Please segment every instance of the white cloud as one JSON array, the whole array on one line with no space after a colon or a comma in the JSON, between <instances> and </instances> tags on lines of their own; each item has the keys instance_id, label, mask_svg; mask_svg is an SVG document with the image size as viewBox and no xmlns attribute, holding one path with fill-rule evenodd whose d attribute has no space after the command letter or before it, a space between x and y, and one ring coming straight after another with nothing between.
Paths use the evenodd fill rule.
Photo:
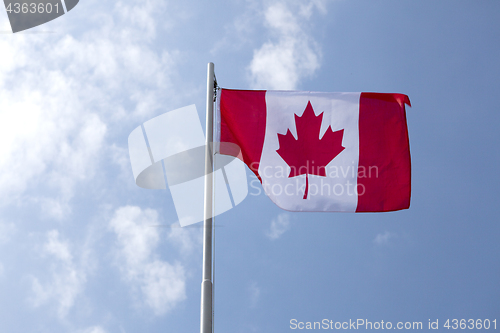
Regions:
<instances>
[{"instance_id":1,"label":"white cloud","mask_svg":"<svg viewBox=\"0 0 500 333\"><path fill-rule=\"evenodd\" d=\"M0 116L2 120L0 127L0 153L3 157L0 163L0 196L3 204L8 204L24 192L29 185L35 186L40 184L58 192L57 197L62 200L62 206L71 198L74 184L91 176L93 172L97 153L100 148L107 128L98 116L89 112L83 115L82 104L76 98L60 73L39 69L37 74L25 72L19 73L12 80L12 86L0 90ZM7 46L7 53L11 48Z\"/></svg>"},{"instance_id":2,"label":"white cloud","mask_svg":"<svg viewBox=\"0 0 500 333\"><path fill-rule=\"evenodd\" d=\"M15 225L12 223L8 223L1 221L0 222L0 244L3 244L9 242L16 230Z\"/></svg>"},{"instance_id":3,"label":"white cloud","mask_svg":"<svg viewBox=\"0 0 500 333\"><path fill-rule=\"evenodd\" d=\"M310 19L313 7L318 7L322 12L326 11L322 1L311 1L307 3L301 3L280 1L273 3L266 8L264 14L265 24L274 38L270 41L265 42L259 49L255 50L249 68L253 88L264 89L280 89L285 90L296 89L300 79L312 75L320 66L321 52L313 38L308 34L304 28L305 23Z\"/></svg>"},{"instance_id":4,"label":"white cloud","mask_svg":"<svg viewBox=\"0 0 500 333\"><path fill-rule=\"evenodd\" d=\"M59 234L57 230L53 230L48 233L48 239L45 244L44 249L47 253L52 255L64 262L70 263L73 259L71 254L69 250L69 246L67 242L62 242L64 241L59 240Z\"/></svg>"},{"instance_id":5,"label":"white cloud","mask_svg":"<svg viewBox=\"0 0 500 333\"><path fill-rule=\"evenodd\" d=\"M373 241L376 245L381 245L388 244L390 240L397 237L397 235L396 233L392 233L388 231L383 232L385 233L381 233L377 234L377 235Z\"/></svg>"},{"instance_id":6,"label":"white cloud","mask_svg":"<svg viewBox=\"0 0 500 333\"><path fill-rule=\"evenodd\" d=\"M256 282L252 282L250 286L249 287L250 307L254 309L257 305L260 298L261 292L261 290L258 286Z\"/></svg>"},{"instance_id":7,"label":"white cloud","mask_svg":"<svg viewBox=\"0 0 500 333\"><path fill-rule=\"evenodd\" d=\"M141 208L133 206L128 206L117 209L113 218L110 222L110 226L116 234L121 251L127 267L131 270L130 274L133 275L136 268L149 260L150 257L159 240L158 231L150 226L156 224L159 216L155 210L148 209L142 210Z\"/></svg>"},{"instance_id":8,"label":"white cloud","mask_svg":"<svg viewBox=\"0 0 500 333\"><path fill-rule=\"evenodd\" d=\"M281 213L276 218L271 221L270 229L265 233L268 238L272 240L275 240L281 237L290 227L290 219L289 214L285 213Z\"/></svg>"},{"instance_id":9,"label":"white cloud","mask_svg":"<svg viewBox=\"0 0 500 333\"><path fill-rule=\"evenodd\" d=\"M154 311L155 315L162 315L169 311L186 298L185 285L185 269L180 263L171 264L159 259L155 250L160 239L158 229L153 226L158 224L158 213L154 210L141 208L133 206L125 206L117 209L109 225L117 236L118 258L126 279L134 288L140 290L144 303Z\"/></svg>"},{"instance_id":10,"label":"white cloud","mask_svg":"<svg viewBox=\"0 0 500 333\"><path fill-rule=\"evenodd\" d=\"M139 122L138 120L154 114L157 109L179 98L172 81L178 54L175 50L157 50L153 42L157 32L157 19L165 14L168 9L163 1L141 1L117 2L114 9L101 8L105 3L93 2L97 9L87 17L83 15L83 8L53 22L58 31L71 31L71 22L66 19L71 15L78 20L84 18L83 25L89 27L84 33L71 35L63 33L30 35L22 33L0 41L0 128L0 205L23 204L38 204L45 216L61 220L66 219L72 210L71 201L77 186L88 183L100 168L104 155L113 144L109 129L123 128L127 121ZM5 16L0 24L5 27L9 26Z\"/></svg>"},{"instance_id":11,"label":"white cloud","mask_svg":"<svg viewBox=\"0 0 500 333\"><path fill-rule=\"evenodd\" d=\"M197 249L201 248L201 245L203 241L202 236L201 230L197 229L182 228L177 225L172 228L168 235L169 241L177 247L184 258L194 253Z\"/></svg>"},{"instance_id":12,"label":"white cloud","mask_svg":"<svg viewBox=\"0 0 500 333\"><path fill-rule=\"evenodd\" d=\"M78 330L77 333L106 333L107 331L101 327L99 326L93 326L82 330Z\"/></svg>"},{"instance_id":13,"label":"white cloud","mask_svg":"<svg viewBox=\"0 0 500 333\"><path fill-rule=\"evenodd\" d=\"M63 220L65 216L71 213L71 208L67 200L60 200L52 198L43 198L43 197L37 200L40 204L42 212L45 216L51 217L58 220Z\"/></svg>"},{"instance_id":14,"label":"white cloud","mask_svg":"<svg viewBox=\"0 0 500 333\"><path fill-rule=\"evenodd\" d=\"M37 277L32 277L32 290L34 295L32 302L36 308L51 301L57 302L57 313L60 318L64 318L75 303L76 299L83 291L87 278L87 274L86 270L76 264L72 255L69 242L61 239L57 230L53 230L47 233L47 239L42 250L42 254L47 255L54 258L49 267L51 274L51 281L46 283L41 283Z\"/></svg>"},{"instance_id":15,"label":"white cloud","mask_svg":"<svg viewBox=\"0 0 500 333\"><path fill-rule=\"evenodd\" d=\"M153 309L156 315L161 315L175 307L178 303L186 298L185 291L185 275L183 266L178 263L173 265L159 260L155 260L144 265L144 274L142 278L141 289L145 297L145 300L148 306Z\"/></svg>"},{"instance_id":16,"label":"white cloud","mask_svg":"<svg viewBox=\"0 0 500 333\"><path fill-rule=\"evenodd\" d=\"M326 0L311 0L307 2L301 1L300 0L300 5L299 14L303 17L309 20L312 15L314 9L317 9L320 13L324 14L328 13L327 12L326 6L327 2Z\"/></svg>"}]
</instances>

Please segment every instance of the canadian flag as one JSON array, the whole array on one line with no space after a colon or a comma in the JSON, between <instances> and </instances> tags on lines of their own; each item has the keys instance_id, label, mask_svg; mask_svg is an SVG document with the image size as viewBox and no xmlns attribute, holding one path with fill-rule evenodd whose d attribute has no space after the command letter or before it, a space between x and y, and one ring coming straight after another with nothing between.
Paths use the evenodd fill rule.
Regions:
<instances>
[{"instance_id":1,"label":"canadian flag","mask_svg":"<svg viewBox=\"0 0 500 333\"><path fill-rule=\"evenodd\" d=\"M401 94L369 93L330 93L299 91L257 91L220 89L217 104L216 140L237 144L241 150L239 157L255 174L261 182L265 193L282 209L293 211L379 212L406 209L410 206L411 182L411 166L405 104L411 105L408 96ZM220 154L233 154L221 147Z\"/></svg>"}]
</instances>

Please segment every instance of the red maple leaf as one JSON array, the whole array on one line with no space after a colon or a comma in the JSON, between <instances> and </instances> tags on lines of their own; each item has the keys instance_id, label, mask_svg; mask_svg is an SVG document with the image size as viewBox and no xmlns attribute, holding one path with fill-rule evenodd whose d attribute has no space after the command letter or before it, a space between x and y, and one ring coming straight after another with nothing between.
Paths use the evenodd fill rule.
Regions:
<instances>
[{"instance_id":1,"label":"red maple leaf","mask_svg":"<svg viewBox=\"0 0 500 333\"><path fill-rule=\"evenodd\" d=\"M303 199L307 199L308 191L308 174L326 177L326 165L345 149L342 145L343 129L333 132L330 125L321 139L319 137L323 113L316 116L309 100L302 117L295 115L295 120L297 132L297 140L292 134L288 128L286 135L277 133L280 147L277 152L289 166L291 168L288 178L306 174L306 186Z\"/></svg>"}]
</instances>

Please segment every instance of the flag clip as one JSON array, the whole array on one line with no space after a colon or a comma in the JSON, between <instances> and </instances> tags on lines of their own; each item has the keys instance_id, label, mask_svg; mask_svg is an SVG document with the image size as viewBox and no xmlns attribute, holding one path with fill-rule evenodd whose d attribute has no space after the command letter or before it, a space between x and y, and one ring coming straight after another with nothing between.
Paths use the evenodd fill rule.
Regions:
<instances>
[{"instance_id":1,"label":"flag clip","mask_svg":"<svg viewBox=\"0 0 500 333\"><path fill-rule=\"evenodd\" d=\"M217 99L217 91L220 87L218 86L216 76L214 72L214 88L213 86L214 92L214 96L213 101L215 102Z\"/></svg>"}]
</instances>

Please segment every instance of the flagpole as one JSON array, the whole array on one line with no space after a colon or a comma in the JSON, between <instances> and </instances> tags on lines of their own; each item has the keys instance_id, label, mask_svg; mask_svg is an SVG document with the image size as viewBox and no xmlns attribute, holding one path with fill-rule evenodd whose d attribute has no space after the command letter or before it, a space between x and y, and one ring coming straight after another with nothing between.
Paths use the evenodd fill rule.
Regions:
<instances>
[{"instance_id":1,"label":"flagpole","mask_svg":"<svg viewBox=\"0 0 500 333\"><path fill-rule=\"evenodd\" d=\"M212 289L212 221L213 212L212 214L213 164L212 156L213 134L213 107L214 85L214 64L210 62L208 65L207 77L206 128L205 167L205 182L204 205L203 258L203 274L201 288L201 318L200 333L212 333L213 328Z\"/></svg>"}]
</instances>

